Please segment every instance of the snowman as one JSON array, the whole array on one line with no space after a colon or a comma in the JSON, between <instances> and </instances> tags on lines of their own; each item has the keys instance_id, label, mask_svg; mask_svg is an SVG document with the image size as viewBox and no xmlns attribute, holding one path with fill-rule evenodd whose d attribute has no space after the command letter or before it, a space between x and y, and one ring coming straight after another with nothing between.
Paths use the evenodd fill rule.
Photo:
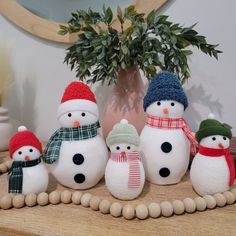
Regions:
<instances>
[{"instance_id":1,"label":"snowman","mask_svg":"<svg viewBox=\"0 0 236 236\"><path fill-rule=\"evenodd\" d=\"M106 164L108 159L108 153L106 145L102 137L98 133L99 123L98 119L99 115L95 97L93 93L87 85L81 82L72 82L66 88L59 107L57 115L61 128L56 131L50 139L43 156L44 161L49 165L52 174L60 184L75 189L87 189L96 185L101 179L104 176Z\"/></svg>"},{"instance_id":2,"label":"snowman","mask_svg":"<svg viewBox=\"0 0 236 236\"><path fill-rule=\"evenodd\" d=\"M130 200L136 198L142 191L144 185L145 179L145 175L143 165L140 159L139 150L140 139L136 130L133 125L129 124L127 120L123 119L118 124L114 125L113 129L108 135L106 141L109 147L111 152L111 156L107 164L105 172L105 179L106 185L108 189L114 197L123 200Z\"/></svg>"},{"instance_id":3,"label":"snowman","mask_svg":"<svg viewBox=\"0 0 236 236\"><path fill-rule=\"evenodd\" d=\"M200 127L196 135L197 140L200 142L199 151L194 158L191 167L190 172L190 176L193 187L198 194L203 196L209 194L213 194L226 191L230 189L234 182L235 176L235 170L234 165L233 158L230 154L230 148L229 150L230 141L232 134L229 125L223 124L216 120L211 117L201 122Z\"/></svg>"},{"instance_id":4,"label":"snowman","mask_svg":"<svg viewBox=\"0 0 236 236\"><path fill-rule=\"evenodd\" d=\"M168 72L160 72L152 81L149 87L146 95L144 99L144 109L147 114L147 119L146 124L142 131L140 136L141 140L141 149L143 153L143 158L146 176L147 180L155 184L164 185L175 184L179 182L186 172L189 164L190 154L190 147L192 153L194 153L197 143L186 122L182 117L184 112L188 105L187 98L177 77L175 74Z\"/></svg>"},{"instance_id":5,"label":"snowman","mask_svg":"<svg viewBox=\"0 0 236 236\"><path fill-rule=\"evenodd\" d=\"M36 136L31 131L27 130L25 126L20 126L17 133L10 139L9 144L9 150L10 156L13 160L12 166L8 173L9 193L21 193L25 195L31 193L39 194L38 193L46 191L48 186L48 173L45 167L41 161L42 147L40 142Z\"/></svg>"}]
</instances>

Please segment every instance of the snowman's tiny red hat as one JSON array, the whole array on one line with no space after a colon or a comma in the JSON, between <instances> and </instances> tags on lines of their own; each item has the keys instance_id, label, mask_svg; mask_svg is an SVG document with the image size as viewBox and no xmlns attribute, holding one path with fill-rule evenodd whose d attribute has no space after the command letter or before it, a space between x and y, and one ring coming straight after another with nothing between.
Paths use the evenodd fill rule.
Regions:
<instances>
[{"instance_id":1,"label":"snowman's tiny red hat","mask_svg":"<svg viewBox=\"0 0 236 236\"><path fill-rule=\"evenodd\" d=\"M42 146L39 140L32 131L26 129L26 127L22 126L18 128L18 132L13 136L11 138L9 142L9 151L11 159L14 153L14 152L24 146L32 146L36 148L41 154L42 152Z\"/></svg>"}]
</instances>

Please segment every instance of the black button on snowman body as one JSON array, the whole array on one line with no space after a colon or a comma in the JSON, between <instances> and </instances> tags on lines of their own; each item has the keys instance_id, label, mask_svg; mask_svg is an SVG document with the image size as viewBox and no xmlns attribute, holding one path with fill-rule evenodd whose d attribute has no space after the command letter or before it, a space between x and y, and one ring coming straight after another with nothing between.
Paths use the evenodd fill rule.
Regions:
<instances>
[{"instance_id":1,"label":"black button on snowman body","mask_svg":"<svg viewBox=\"0 0 236 236\"><path fill-rule=\"evenodd\" d=\"M143 160L144 160L145 171L147 180L155 184L165 185L178 183L187 171L190 155L190 142L182 128L172 128L178 125L179 120L182 120L183 113L188 104L186 95L184 93L181 85L175 74L168 72L160 72L152 81L148 90L147 94L144 99L144 110L146 111L148 118L145 126L140 135L141 141L141 149L144 156Z\"/></svg>"}]
</instances>

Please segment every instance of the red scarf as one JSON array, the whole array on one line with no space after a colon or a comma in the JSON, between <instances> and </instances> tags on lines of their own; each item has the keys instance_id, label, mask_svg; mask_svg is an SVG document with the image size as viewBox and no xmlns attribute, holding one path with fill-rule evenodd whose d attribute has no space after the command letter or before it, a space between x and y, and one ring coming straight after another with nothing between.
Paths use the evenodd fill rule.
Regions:
<instances>
[{"instance_id":1,"label":"red scarf","mask_svg":"<svg viewBox=\"0 0 236 236\"><path fill-rule=\"evenodd\" d=\"M134 152L124 153L126 152L116 153L111 152L111 159L116 162L128 162L129 164L129 170L128 187L131 188L136 188L140 186L141 180L141 176L139 164L140 164L140 157L138 152L136 151L132 151Z\"/></svg>"},{"instance_id":2,"label":"red scarf","mask_svg":"<svg viewBox=\"0 0 236 236\"><path fill-rule=\"evenodd\" d=\"M198 146L198 143L192 133L186 121L182 118L163 118L150 115L148 115L147 118L146 124L152 127L167 129L182 129L189 140L191 144L191 154L194 155L196 154L196 150Z\"/></svg>"},{"instance_id":3,"label":"red scarf","mask_svg":"<svg viewBox=\"0 0 236 236\"><path fill-rule=\"evenodd\" d=\"M229 186L232 186L234 182L235 176L235 168L233 160L233 158L230 154L230 150L229 148L223 149L207 148L209 147L200 146L199 149L199 153L205 156L216 158L224 155L225 159L227 163L230 175L229 182Z\"/></svg>"}]
</instances>

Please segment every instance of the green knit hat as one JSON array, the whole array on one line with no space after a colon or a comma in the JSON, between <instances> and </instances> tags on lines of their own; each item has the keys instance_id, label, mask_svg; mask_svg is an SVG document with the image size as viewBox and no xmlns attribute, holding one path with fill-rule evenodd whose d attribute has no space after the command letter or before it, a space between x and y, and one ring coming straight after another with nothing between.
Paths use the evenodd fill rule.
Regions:
<instances>
[{"instance_id":1,"label":"green knit hat","mask_svg":"<svg viewBox=\"0 0 236 236\"><path fill-rule=\"evenodd\" d=\"M203 138L214 135L220 135L228 137L230 140L232 137L231 127L228 125L220 122L214 119L205 119L207 120L203 120L200 125L199 130L197 131L195 136L198 142L200 142Z\"/></svg>"},{"instance_id":2,"label":"green knit hat","mask_svg":"<svg viewBox=\"0 0 236 236\"><path fill-rule=\"evenodd\" d=\"M133 125L129 124L127 120L126 119L122 119L120 122L120 123L115 124L112 129L108 135L106 139L106 142L109 147L115 144L120 143L125 143L132 144L138 146L139 146L140 142L140 139L136 129Z\"/></svg>"}]
</instances>

